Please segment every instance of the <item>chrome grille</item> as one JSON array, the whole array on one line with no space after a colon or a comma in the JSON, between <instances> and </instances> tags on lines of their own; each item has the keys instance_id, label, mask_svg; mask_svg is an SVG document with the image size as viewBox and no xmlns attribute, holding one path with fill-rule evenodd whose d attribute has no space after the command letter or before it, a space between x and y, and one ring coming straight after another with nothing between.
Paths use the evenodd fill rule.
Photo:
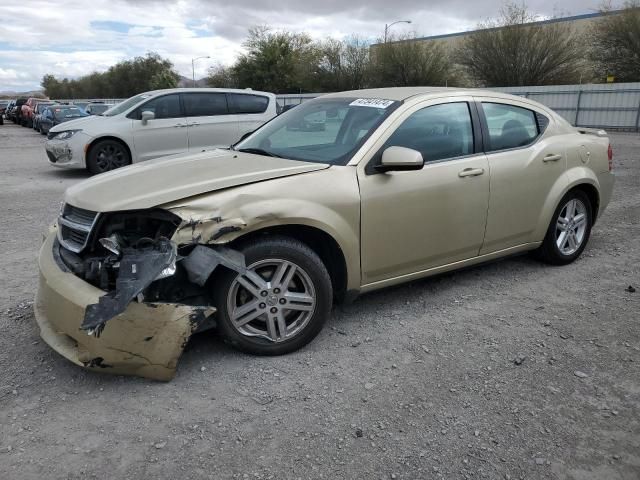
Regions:
<instances>
[{"instance_id":1,"label":"chrome grille","mask_svg":"<svg viewBox=\"0 0 640 480\"><path fill-rule=\"evenodd\" d=\"M61 214L58 218L58 238L62 246L71 251L77 253L81 252L86 246L93 227L98 217L98 213L76 207L66 204L63 208Z\"/></svg>"}]
</instances>

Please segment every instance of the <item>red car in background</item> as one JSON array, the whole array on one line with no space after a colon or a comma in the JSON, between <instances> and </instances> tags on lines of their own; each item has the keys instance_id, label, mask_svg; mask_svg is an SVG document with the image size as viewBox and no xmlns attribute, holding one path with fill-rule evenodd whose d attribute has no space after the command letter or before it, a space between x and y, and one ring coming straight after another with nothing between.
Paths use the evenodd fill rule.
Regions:
<instances>
[{"instance_id":1,"label":"red car in background","mask_svg":"<svg viewBox=\"0 0 640 480\"><path fill-rule=\"evenodd\" d=\"M31 97L22 105L21 118L21 122L20 122L23 127L33 127L34 115L35 106L40 102L47 102L50 100L48 98L44 99L35 97Z\"/></svg>"}]
</instances>

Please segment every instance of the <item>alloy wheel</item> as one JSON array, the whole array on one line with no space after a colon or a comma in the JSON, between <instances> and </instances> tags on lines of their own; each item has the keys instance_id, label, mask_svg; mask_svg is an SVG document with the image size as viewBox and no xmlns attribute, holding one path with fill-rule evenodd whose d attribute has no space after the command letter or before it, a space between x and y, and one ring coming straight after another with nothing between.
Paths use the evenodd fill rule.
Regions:
<instances>
[{"instance_id":1,"label":"alloy wheel","mask_svg":"<svg viewBox=\"0 0 640 480\"><path fill-rule=\"evenodd\" d=\"M302 332L313 316L316 306L316 292L310 277L301 267L289 261L278 259L265 259L250 265L244 273L237 276L231 284L227 298L227 309L233 327L242 335L262 338L274 343L278 343L288 340Z\"/></svg>"},{"instance_id":2,"label":"alloy wheel","mask_svg":"<svg viewBox=\"0 0 640 480\"><path fill-rule=\"evenodd\" d=\"M556 223L556 246L562 254L568 256L574 254L581 246L584 240L587 226L587 209L584 203L580 199L574 198L569 200L561 210Z\"/></svg>"},{"instance_id":3,"label":"alloy wheel","mask_svg":"<svg viewBox=\"0 0 640 480\"><path fill-rule=\"evenodd\" d=\"M108 143L100 146L96 156L96 165L100 171L104 172L128 165L128 157L126 152L123 147L115 143Z\"/></svg>"}]
</instances>

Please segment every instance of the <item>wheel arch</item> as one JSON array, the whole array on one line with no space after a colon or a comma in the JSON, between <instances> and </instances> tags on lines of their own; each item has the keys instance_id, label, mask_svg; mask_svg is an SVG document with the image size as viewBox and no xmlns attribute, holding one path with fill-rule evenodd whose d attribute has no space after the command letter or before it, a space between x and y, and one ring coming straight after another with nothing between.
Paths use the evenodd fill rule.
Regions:
<instances>
[{"instance_id":1,"label":"wheel arch","mask_svg":"<svg viewBox=\"0 0 640 480\"><path fill-rule=\"evenodd\" d=\"M581 183L572 187L567 191L579 190L584 192L587 196L590 202L592 210L592 225L594 225L598 217L599 210L600 206L600 195L598 190L593 184L589 183Z\"/></svg>"},{"instance_id":2,"label":"wheel arch","mask_svg":"<svg viewBox=\"0 0 640 480\"><path fill-rule=\"evenodd\" d=\"M275 235L293 238L305 244L319 256L327 269L332 283L334 294L338 300L343 300L348 290L348 271L347 260L343 251L337 240L331 235L318 227L302 224L284 224L265 227L250 231L236 238L227 245L232 247L238 246L245 242L252 241L265 236Z\"/></svg>"},{"instance_id":3,"label":"wheel arch","mask_svg":"<svg viewBox=\"0 0 640 480\"><path fill-rule=\"evenodd\" d=\"M560 177L552 187L543 206L537 227L534 233L533 242L541 242L545 236L553 215L563 197L569 192L573 190L581 190L586 194L591 202L592 211L593 213L592 224L595 224L600 206L600 197L599 184L596 176L589 169L583 168L569 170L566 176Z\"/></svg>"}]
</instances>

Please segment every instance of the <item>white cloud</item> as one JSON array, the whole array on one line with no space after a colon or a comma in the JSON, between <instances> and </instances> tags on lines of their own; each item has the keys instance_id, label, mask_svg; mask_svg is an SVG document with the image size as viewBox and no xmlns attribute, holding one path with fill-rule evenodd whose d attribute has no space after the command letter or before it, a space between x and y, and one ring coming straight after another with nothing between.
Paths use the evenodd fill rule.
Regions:
<instances>
[{"instance_id":1,"label":"white cloud","mask_svg":"<svg viewBox=\"0 0 640 480\"><path fill-rule=\"evenodd\" d=\"M0 19L19 19L19 21L4 21L0 30L0 90L37 88L44 73L75 77L97 70L101 71L121 60L154 51L171 60L182 75L191 77L191 58L210 55L211 59L204 59L196 62L196 77L204 76L208 67L217 63L230 64L242 50L241 44L250 26L267 24L279 29L309 32L315 39L329 36L344 37L354 33L369 39L381 38L385 23L399 19L412 19L412 25L401 24L393 26L393 32L400 33L414 31L421 36L467 30L499 10L502 0L435 0L428 2L417 0L326 0L315 2L292 0L131 0L58 0L1 0L0 5ZM565 0L561 7L569 13L585 13L597 7L599 0ZM553 14L557 0L529 0L530 9L541 14ZM127 24L126 28L118 29L120 24Z\"/></svg>"}]
</instances>

